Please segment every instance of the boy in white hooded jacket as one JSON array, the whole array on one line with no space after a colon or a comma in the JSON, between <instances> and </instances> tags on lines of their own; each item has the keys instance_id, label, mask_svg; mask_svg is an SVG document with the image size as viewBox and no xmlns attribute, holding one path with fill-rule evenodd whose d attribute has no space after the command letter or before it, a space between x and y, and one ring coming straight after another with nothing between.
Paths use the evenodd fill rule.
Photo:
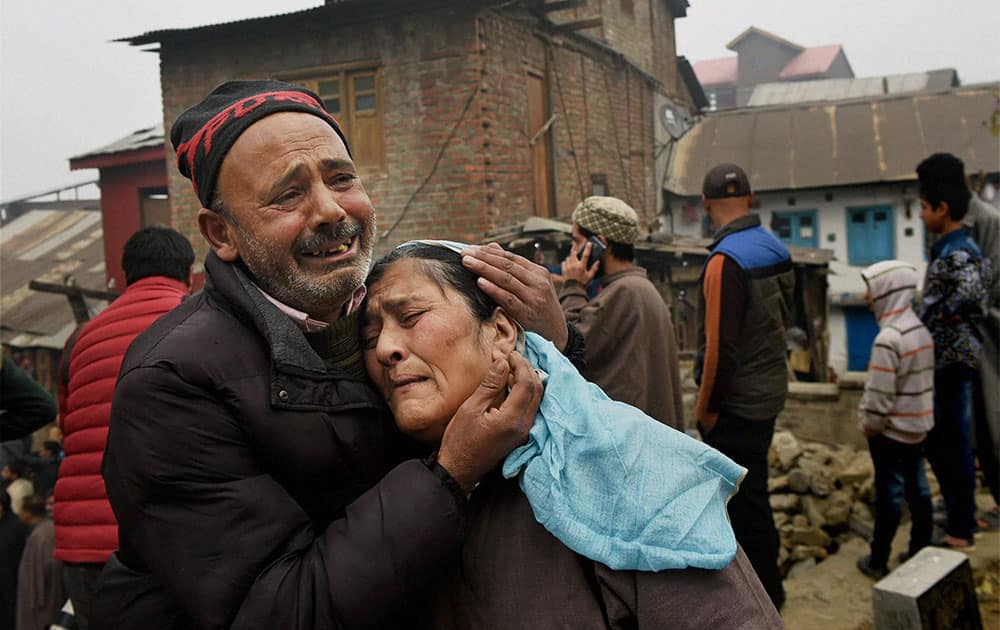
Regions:
<instances>
[{"instance_id":1,"label":"boy in white hooded jacket","mask_svg":"<svg viewBox=\"0 0 1000 630\"><path fill-rule=\"evenodd\" d=\"M934 421L934 346L932 337L910 305L918 282L916 269L908 263L891 259L872 265L861 273L869 289L866 297L881 329L873 344L864 393L859 407L860 429L867 435L875 472L875 525L870 547L871 554L859 559L857 565L862 572L874 578L884 577L888 572L888 562L892 540L900 523L902 502L905 497L912 517L909 547L910 557L932 541L932 503L924 467L923 442Z\"/></svg>"}]
</instances>

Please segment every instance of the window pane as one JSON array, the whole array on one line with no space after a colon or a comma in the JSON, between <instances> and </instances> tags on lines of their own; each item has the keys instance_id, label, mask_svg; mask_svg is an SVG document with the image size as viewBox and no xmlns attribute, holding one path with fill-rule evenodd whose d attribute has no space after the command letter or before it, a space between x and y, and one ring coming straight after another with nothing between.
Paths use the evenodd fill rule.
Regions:
<instances>
[{"instance_id":1,"label":"window pane","mask_svg":"<svg viewBox=\"0 0 1000 630\"><path fill-rule=\"evenodd\" d=\"M355 111L372 111L376 109L376 99L375 95L361 95L356 97L355 102Z\"/></svg>"},{"instance_id":2,"label":"window pane","mask_svg":"<svg viewBox=\"0 0 1000 630\"><path fill-rule=\"evenodd\" d=\"M339 79L334 79L330 80L322 80L318 82L318 88L320 95L339 95L340 90Z\"/></svg>"},{"instance_id":3,"label":"window pane","mask_svg":"<svg viewBox=\"0 0 1000 630\"><path fill-rule=\"evenodd\" d=\"M885 221L887 220L887 213L884 211L879 211L874 213L874 219L876 222Z\"/></svg>"},{"instance_id":4,"label":"window pane","mask_svg":"<svg viewBox=\"0 0 1000 630\"><path fill-rule=\"evenodd\" d=\"M801 227L811 227L813 224L813 216L800 216L799 221Z\"/></svg>"},{"instance_id":5,"label":"window pane","mask_svg":"<svg viewBox=\"0 0 1000 630\"><path fill-rule=\"evenodd\" d=\"M336 114L340 112L340 98L328 98L324 99L327 109L331 113Z\"/></svg>"},{"instance_id":6,"label":"window pane","mask_svg":"<svg viewBox=\"0 0 1000 630\"><path fill-rule=\"evenodd\" d=\"M861 212L853 213L851 217L851 223L862 224L866 222L866 218L865 213Z\"/></svg>"},{"instance_id":7,"label":"window pane","mask_svg":"<svg viewBox=\"0 0 1000 630\"><path fill-rule=\"evenodd\" d=\"M354 80L354 89L357 91L366 91L375 89L375 77L371 75L355 77Z\"/></svg>"}]
</instances>

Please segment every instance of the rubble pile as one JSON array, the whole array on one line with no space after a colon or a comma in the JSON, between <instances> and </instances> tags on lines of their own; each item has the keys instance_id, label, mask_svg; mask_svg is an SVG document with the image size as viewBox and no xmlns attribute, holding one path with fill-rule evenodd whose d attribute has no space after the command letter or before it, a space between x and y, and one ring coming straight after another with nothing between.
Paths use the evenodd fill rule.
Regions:
<instances>
[{"instance_id":1,"label":"rubble pile","mask_svg":"<svg viewBox=\"0 0 1000 630\"><path fill-rule=\"evenodd\" d=\"M779 561L783 575L790 577L815 565L836 551L846 538L855 535L869 539L873 526L874 474L869 452L848 446L831 446L821 443L800 441L790 432L775 432L769 456L770 473L769 479L770 502L781 543Z\"/></svg>"}]
</instances>

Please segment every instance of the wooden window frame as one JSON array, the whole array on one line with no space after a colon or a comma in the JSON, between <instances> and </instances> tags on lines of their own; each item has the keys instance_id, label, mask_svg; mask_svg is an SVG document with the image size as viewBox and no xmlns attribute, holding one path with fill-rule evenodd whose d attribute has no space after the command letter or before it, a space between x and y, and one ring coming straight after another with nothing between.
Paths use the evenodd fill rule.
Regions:
<instances>
[{"instance_id":1,"label":"wooden window frame","mask_svg":"<svg viewBox=\"0 0 1000 630\"><path fill-rule=\"evenodd\" d=\"M369 62L359 62L334 66L323 66L286 72L280 75L280 79L299 84L318 94L326 102L335 97L332 93L324 94L318 89L322 82L337 80L339 92L336 96L339 102L339 112L331 112L340 124L352 148L359 170L370 172L382 172L385 166L384 119L384 93L382 79L382 68ZM364 144L365 148L361 150L362 143L358 141L360 133L358 120L374 120L377 142ZM373 110L357 110L355 98L364 96L375 96L375 106ZM374 80L372 88L359 91L355 89L355 79L371 76Z\"/></svg>"}]
</instances>

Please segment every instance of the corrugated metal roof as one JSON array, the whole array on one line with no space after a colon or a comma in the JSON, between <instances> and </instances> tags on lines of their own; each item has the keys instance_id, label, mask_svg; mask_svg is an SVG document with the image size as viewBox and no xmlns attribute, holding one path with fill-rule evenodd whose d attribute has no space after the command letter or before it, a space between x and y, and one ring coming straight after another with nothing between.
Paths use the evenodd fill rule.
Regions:
<instances>
[{"instance_id":1,"label":"corrugated metal roof","mask_svg":"<svg viewBox=\"0 0 1000 630\"><path fill-rule=\"evenodd\" d=\"M788 62L779 74L779 79L791 79L808 76L819 75L827 71L837 56L842 50L841 45L831 45L806 48L795 57Z\"/></svg>"},{"instance_id":2,"label":"corrugated metal roof","mask_svg":"<svg viewBox=\"0 0 1000 630\"><path fill-rule=\"evenodd\" d=\"M735 84L738 78L738 56L731 56L731 57L711 59L694 62L693 67L696 75L700 83L704 86Z\"/></svg>"},{"instance_id":3,"label":"corrugated metal roof","mask_svg":"<svg viewBox=\"0 0 1000 630\"><path fill-rule=\"evenodd\" d=\"M159 147L164 145L163 126L157 125L135 131L127 136L107 145L69 159L74 160L80 160L96 156L120 153L153 147Z\"/></svg>"},{"instance_id":4,"label":"corrugated metal roof","mask_svg":"<svg viewBox=\"0 0 1000 630\"><path fill-rule=\"evenodd\" d=\"M311 20L327 15L337 15L344 10L368 11L383 5L390 7L409 8L414 5L427 3L426 0L357 0L333 0L323 5L301 10L242 19L233 21L185 28L161 29L134 36L119 38L114 41L129 43L135 47L165 41L173 38L206 33L212 31L244 31L250 28L268 27L271 20L282 18L307 18Z\"/></svg>"},{"instance_id":5,"label":"corrugated metal roof","mask_svg":"<svg viewBox=\"0 0 1000 630\"><path fill-rule=\"evenodd\" d=\"M524 222L499 228L490 232L485 242L497 242L512 246L523 245L522 239L532 239L541 234L559 235L563 239L567 240L571 239L572 225L564 221L533 217ZM667 241L653 240L640 240L635 243L636 250L642 253L650 253L673 258L685 255L703 258L708 256L711 239L676 236ZM828 266L833 259L833 251L828 249L788 246L788 250L794 263L799 265Z\"/></svg>"},{"instance_id":6,"label":"corrugated metal roof","mask_svg":"<svg viewBox=\"0 0 1000 630\"><path fill-rule=\"evenodd\" d=\"M663 188L681 196L700 196L703 174L719 162L737 162L748 172L754 190L785 190L891 181L915 180L915 164L932 153L940 151L953 153L964 161L968 172L1000 173L999 141L985 125L1000 99L1000 82L931 93L846 100L826 103L733 109L706 114L676 145L669 164Z\"/></svg>"},{"instance_id":7,"label":"corrugated metal roof","mask_svg":"<svg viewBox=\"0 0 1000 630\"><path fill-rule=\"evenodd\" d=\"M807 81L779 82L766 83L755 86L748 103L750 107L785 104L839 100L891 94L901 94L946 89L957 86L957 73L952 69L943 69L934 71L861 78L820 79Z\"/></svg>"},{"instance_id":8,"label":"corrugated metal roof","mask_svg":"<svg viewBox=\"0 0 1000 630\"><path fill-rule=\"evenodd\" d=\"M752 35L757 35L764 38L787 47L793 50L799 51L804 50L804 47L789 41L763 29L753 26L751 26L738 35L732 40L726 44L726 48L732 50L736 50L743 41Z\"/></svg>"},{"instance_id":9,"label":"corrugated metal roof","mask_svg":"<svg viewBox=\"0 0 1000 630\"><path fill-rule=\"evenodd\" d=\"M260 23L265 20L275 18L302 15L323 11L326 5L308 9L230 21L187 28L160 29L153 31L148 31L139 35L120 38L113 41L129 43L134 46L140 46L153 43L160 42L173 36L213 29L231 27L235 25L248 26ZM338 0L337 6L356 3L360 4L364 0Z\"/></svg>"},{"instance_id":10,"label":"corrugated metal roof","mask_svg":"<svg viewBox=\"0 0 1000 630\"><path fill-rule=\"evenodd\" d=\"M71 211L35 209L28 212L0 228L0 339L3 343L20 347L42 347L61 348L76 324L66 296L35 291L29 288L30 281L35 280L63 284L66 275L72 275L82 288L104 289L105 273L101 215L100 211L82 210ZM89 302L95 310L104 307L103 303Z\"/></svg>"}]
</instances>

